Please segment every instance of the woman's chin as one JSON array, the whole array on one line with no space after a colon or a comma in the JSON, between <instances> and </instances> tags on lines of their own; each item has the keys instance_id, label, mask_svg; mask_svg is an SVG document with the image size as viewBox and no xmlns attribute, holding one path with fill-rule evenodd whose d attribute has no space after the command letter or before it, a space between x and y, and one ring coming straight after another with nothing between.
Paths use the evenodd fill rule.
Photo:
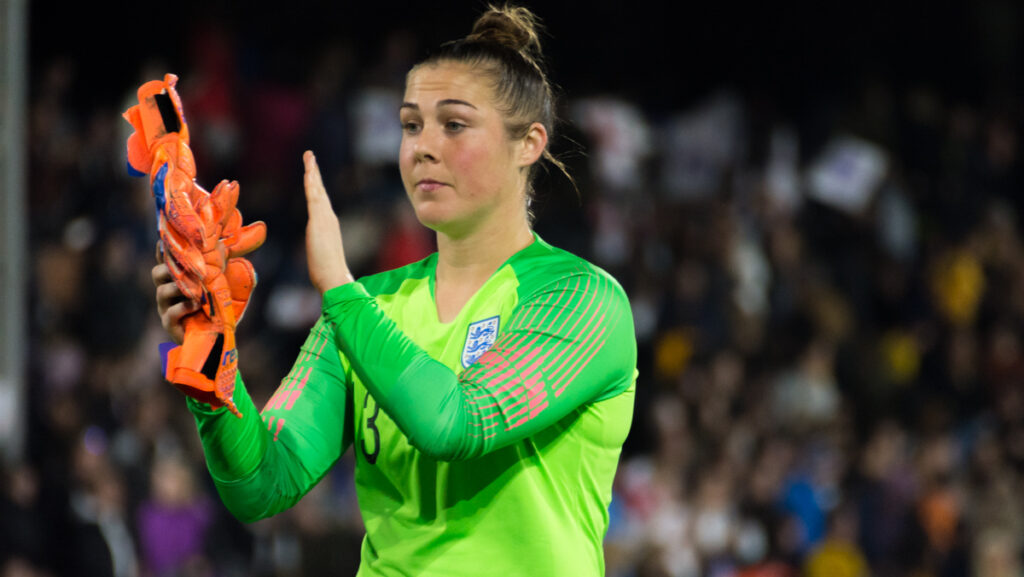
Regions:
<instances>
[{"instance_id":1,"label":"woman's chin","mask_svg":"<svg viewBox=\"0 0 1024 577\"><path fill-rule=\"evenodd\" d=\"M470 228L464 220L455 218L447 217L443 215L435 215L418 213L417 218L422 225L437 233L454 238L464 236Z\"/></svg>"},{"instance_id":2,"label":"woman's chin","mask_svg":"<svg viewBox=\"0 0 1024 577\"><path fill-rule=\"evenodd\" d=\"M414 210L417 218L422 225L437 232L442 232L449 227L452 221L456 220L452 214L437 203L425 203L418 205L414 205Z\"/></svg>"},{"instance_id":3,"label":"woman's chin","mask_svg":"<svg viewBox=\"0 0 1024 577\"><path fill-rule=\"evenodd\" d=\"M419 209L415 211L418 221L424 226L433 230L438 230L438 227L443 227L447 219L446 219L436 211L423 209Z\"/></svg>"}]
</instances>

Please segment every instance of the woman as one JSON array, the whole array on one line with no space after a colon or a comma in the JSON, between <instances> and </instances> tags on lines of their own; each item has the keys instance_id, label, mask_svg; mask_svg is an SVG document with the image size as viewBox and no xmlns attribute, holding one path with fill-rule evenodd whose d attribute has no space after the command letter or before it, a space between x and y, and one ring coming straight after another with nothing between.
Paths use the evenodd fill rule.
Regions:
<instances>
[{"instance_id":1,"label":"woman","mask_svg":"<svg viewBox=\"0 0 1024 577\"><path fill-rule=\"evenodd\" d=\"M210 469L226 506L245 522L272 515L296 503L352 444L355 448L357 493L366 528L359 575L603 575L602 539L607 528L611 486L620 450L631 423L636 371L636 347L629 304L621 287L602 270L541 240L530 228L529 206L533 168L542 157L560 166L546 150L555 108L550 87L537 62L539 47L532 14L521 8L491 9L479 19L469 37L449 43L410 71L400 115L403 131L399 165L404 185L419 220L437 233L438 252L422 261L355 281L346 266L340 231L311 152L305 153L305 188L308 206L307 255L311 280L323 296L323 311L292 370L259 416L240 379L234 397L244 419L190 399ZM182 300L162 264L153 269L163 326L180 342L182 317L195 309Z\"/></svg>"}]
</instances>

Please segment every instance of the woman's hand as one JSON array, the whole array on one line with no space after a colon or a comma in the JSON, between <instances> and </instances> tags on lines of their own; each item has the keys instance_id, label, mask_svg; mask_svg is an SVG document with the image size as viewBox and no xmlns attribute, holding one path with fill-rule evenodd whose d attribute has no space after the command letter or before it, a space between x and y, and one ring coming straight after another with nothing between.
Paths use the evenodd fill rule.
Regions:
<instances>
[{"instance_id":1,"label":"woman's hand","mask_svg":"<svg viewBox=\"0 0 1024 577\"><path fill-rule=\"evenodd\" d=\"M151 274L156 290L156 298L158 310L162 325L173 341L179 345L183 343L184 335L183 318L201 309L199 304L185 297L175 283L167 266L163 261L162 252L158 249L157 254L158 264L152 268Z\"/></svg>"},{"instance_id":2,"label":"woman's hand","mask_svg":"<svg viewBox=\"0 0 1024 577\"><path fill-rule=\"evenodd\" d=\"M345 259L340 226L325 189L315 157L311 151L306 151L303 157L305 168L304 183L308 214L306 237L307 266L312 283L322 295L330 289L354 281Z\"/></svg>"}]
</instances>

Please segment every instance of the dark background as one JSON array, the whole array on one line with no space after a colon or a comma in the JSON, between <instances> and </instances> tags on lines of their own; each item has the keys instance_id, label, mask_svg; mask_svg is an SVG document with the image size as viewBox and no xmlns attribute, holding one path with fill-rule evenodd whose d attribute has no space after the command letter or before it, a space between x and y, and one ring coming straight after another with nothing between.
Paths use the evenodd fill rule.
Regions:
<instances>
[{"instance_id":1,"label":"dark background","mask_svg":"<svg viewBox=\"0 0 1024 577\"><path fill-rule=\"evenodd\" d=\"M554 78L570 93L610 91L639 99L656 111L684 105L713 86L729 85L777 100L788 109L843 96L876 77L903 87L925 82L952 97L978 101L997 91L1016 91L1020 85L1021 42L1017 33L1021 17L1019 5L1008 1L914 3L910 2L756 3L729 1L689 3L624 2L597 0L522 4L538 8L550 33L544 40ZM484 3L469 2L440 5L420 3L299 1L291 3L178 2L174 3L67 3L42 0L31 3L31 55L33 67L56 56L89 54L79 61L82 105L104 102L121 92L125 72L156 56L179 68L187 56L189 36L210 25L242 40L242 72L258 70L284 81L301 81L308 72L309 56L333 38L350 38L361 57L373 57L379 49L382 29L410 29L420 35L422 51L465 33Z\"/></svg>"}]
</instances>

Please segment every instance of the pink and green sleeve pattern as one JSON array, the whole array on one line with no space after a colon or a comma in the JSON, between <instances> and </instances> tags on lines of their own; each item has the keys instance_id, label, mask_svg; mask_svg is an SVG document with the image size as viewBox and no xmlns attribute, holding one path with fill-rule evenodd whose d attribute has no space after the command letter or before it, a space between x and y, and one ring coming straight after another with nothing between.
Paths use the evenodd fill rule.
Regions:
<instances>
[{"instance_id":1,"label":"pink and green sleeve pattern","mask_svg":"<svg viewBox=\"0 0 1024 577\"><path fill-rule=\"evenodd\" d=\"M225 505L240 520L248 522L271 516L292 506L322 478L351 443L351 394L343 367L333 342L333 334L321 319L310 332L294 365L262 412L258 412L239 375L236 386L236 403L244 416L240 420L222 408L212 411L209 405L188 399L188 405L196 420L209 471Z\"/></svg>"},{"instance_id":2,"label":"pink and green sleeve pattern","mask_svg":"<svg viewBox=\"0 0 1024 577\"><path fill-rule=\"evenodd\" d=\"M607 274L584 268L531 290L523 290L524 295L491 348L459 375L433 358L404 335L358 282L330 289L324 296L324 317L334 327L335 342L372 395L414 445L426 455L445 461L471 459L531 436L588 403L608 398L628 389L634 378L636 349L632 319L624 292Z\"/></svg>"}]
</instances>

